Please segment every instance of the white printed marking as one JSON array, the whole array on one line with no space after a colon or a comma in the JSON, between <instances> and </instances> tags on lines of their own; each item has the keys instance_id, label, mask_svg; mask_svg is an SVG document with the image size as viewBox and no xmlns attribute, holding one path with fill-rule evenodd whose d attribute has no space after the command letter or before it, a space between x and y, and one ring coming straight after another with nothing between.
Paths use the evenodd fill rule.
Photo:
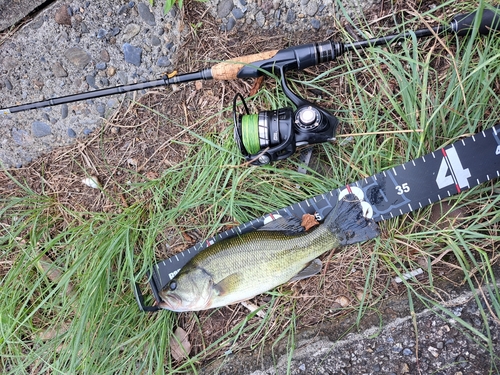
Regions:
<instances>
[{"instance_id":1,"label":"white printed marking","mask_svg":"<svg viewBox=\"0 0 500 375\"><path fill-rule=\"evenodd\" d=\"M419 201L418 203L420 208L422 208L423 207L421 203Z\"/></svg>"},{"instance_id":2,"label":"white printed marking","mask_svg":"<svg viewBox=\"0 0 500 375\"><path fill-rule=\"evenodd\" d=\"M406 168L404 164L402 164L402 167L405 171L406 169Z\"/></svg>"},{"instance_id":3,"label":"white printed marking","mask_svg":"<svg viewBox=\"0 0 500 375\"><path fill-rule=\"evenodd\" d=\"M434 159L435 157L436 159L435 154L434 152L431 153Z\"/></svg>"},{"instance_id":4,"label":"white printed marking","mask_svg":"<svg viewBox=\"0 0 500 375\"><path fill-rule=\"evenodd\" d=\"M477 181L476 179L478 186L480 183L479 179L478 178Z\"/></svg>"},{"instance_id":5,"label":"white printed marking","mask_svg":"<svg viewBox=\"0 0 500 375\"><path fill-rule=\"evenodd\" d=\"M395 169L396 168L392 168L393 172L395 175L396 177L397 175L397 173Z\"/></svg>"},{"instance_id":6,"label":"white printed marking","mask_svg":"<svg viewBox=\"0 0 500 375\"><path fill-rule=\"evenodd\" d=\"M438 200L442 200L441 196L438 194Z\"/></svg>"},{"instance_id":7,"label":"white printed marking","mask_svg":"<svg viewBox=\"0 0 500 375\"><path fill-rule=\"evenodd\" d=\"M463 146L465 146L465 143L463 139L461 141Z\"/></svg>"},{"instance_id":8,"label":"white printed marking","mask_svg":"<svg viewBox=\"0 0 500 375\"><path fill-rule=\"evenodd\" d=\"M417 166L416 165L414 160L410 161L412 162L413 166Z\"/></svg>"},{"instance_id":9,"label":"white printed marking","mask_svg":"<svg viewBox=\"0 0 500 375\"><path fill-rule=\"evenodd\" d=\"M413 209L410 203L408 203L408 208L409 206L410 211L413 211Z\"/></svg>"},{"instance_id":10,"label":"white printed marking","mask_svg":"<svg viewBox=\"0 0 500 375\"><path fill-rule=\"evenodd\" d=\"M426 161L424 156L422 156L422 160L424 161L425 164Z\"/></svg>"},{"instance_id":11,"label":"white printed marking","mask_svg":"<svg viewBox=\"0 0 500 375\"><path fill-rule=\"evenodd\" d=\"M471 136L473 137L471 137L475 143L475 140L476 142L474 135Z\"/></svg>"},{"instance_id":12,"label":"white printed marking","mask_svg":"<svg viewBox=\"0 0 500 375\"><path fill-rule=\"evenodd\" d=\"M486 137L486 135L484 131L485 130L482 131L483 137Z\"/></svg>"}]
</instances>

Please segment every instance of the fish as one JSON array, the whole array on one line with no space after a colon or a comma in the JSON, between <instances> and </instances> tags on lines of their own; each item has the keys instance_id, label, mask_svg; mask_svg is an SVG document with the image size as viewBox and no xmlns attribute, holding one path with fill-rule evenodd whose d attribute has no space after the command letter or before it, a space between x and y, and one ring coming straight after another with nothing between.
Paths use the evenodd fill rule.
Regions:
<instances>
[{"instance_id":1,"label":"fish","mask_svg":"<svg viewBox=\"0 0 500 375\"><path fill-rule=\"evenodd\" d=\"M195 255L159 293L161 300L157 305L161 308L177 312L200 311L229 305L250 299L289 281L308 277L318 272L321 268L321 262L316 258L324 253L335 248L369 240L379 235L378 225L371 218L365 218L360 200L353 194L348 194L341 198L321 224L307 231L300 225L301 221L294 217L281 217L254 231L217 242Z\"/></svg>"}]
</instances>

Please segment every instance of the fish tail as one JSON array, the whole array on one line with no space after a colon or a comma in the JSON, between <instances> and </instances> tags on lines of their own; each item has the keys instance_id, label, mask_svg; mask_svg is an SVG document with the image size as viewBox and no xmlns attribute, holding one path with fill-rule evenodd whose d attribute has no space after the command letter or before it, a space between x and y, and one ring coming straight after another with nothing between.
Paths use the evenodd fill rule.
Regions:
<instances>
[{"instance_id":1,"label":"fish tail","mask_svg":"<svg viewBox=\"0 0 500 375\"><path fill-rule=\"evenodd\" d=\"M332 211L325 220L325 224L330 231L336 236L341 246L343 246L368 240L379 236L379 230L378 226L373 219L367 219L364 215L360 200L353 194L348 194L340 200Z\"/></svg>"}]
</instances>

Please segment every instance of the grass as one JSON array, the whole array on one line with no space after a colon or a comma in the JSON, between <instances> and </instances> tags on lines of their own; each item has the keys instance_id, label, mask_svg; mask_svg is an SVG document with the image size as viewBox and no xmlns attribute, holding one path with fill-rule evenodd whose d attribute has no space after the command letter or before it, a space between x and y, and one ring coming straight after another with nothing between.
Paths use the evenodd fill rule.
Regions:
<instances>
[{"instance_id":1,"label":"grass","mask_svg":"<svg viewBox=\"0 0 500 375\"><path fill-rule=\"evenodd\" d=\"M292 357L297 329L348 312L356 314L358 324L368 312L377 311L376 302L395 292L388 290L392 277L422 266L429 277L403 282L411 310L419 303L435 310L439 316L455 318L464 330L491 353L492 363L499 358L493 349L489 321L500 316L500 293L493 269L498 262L500 199L498 181L487 183L450 200L452 207L465 213L458 223L445 214L436 223L429 208L383 223L381 238L327 256L328 271L320 276L291 286L282 286L258 299L266 316L262 319L238 306L197 314L177 314L166 311L149 315L138 312L131 287L137 280L146 289L145 273L157 261L193 244L185 235L198 235L201 240L225 228L400 164L494 124L500 116L498 105L500 62L500 41L497 37L453 38L412 40L395 47L377 48L347 54L334 63L292 75L291 85L336 113L340 120L339 135L371 133L367 135L339 138L339 142L315 147L315 162L307 175L296 172L298 161L296 157L272 166L256 168L245 166L232 139L231 108L211 109L213 115L197 118L191 127L148 104L134 106L155 115L158 127L172 126L190 138L172 137L171 146L184 149L184 157L153 178L146 178L136 169L113 165L106 158L105 130L97 147L104 164L96 167L109 178L100 190L79 192L93 202L106 202L108 209L88 209L99 205L78 205L62 198L62 192L51 186L49 165L40 165L40 182L34 183L15 170L3 172L13 189L2 197L0 213L1 284L0 327L0 372L23 373L27 370L39 373L193 373L203 361L248 348L263 352L268 342L276 353L283 349ZM456 317L446 305L438 283L452 269L463 269L463 283L472 290L481 309L482 330ZM282 106L287 102L278 86L268 80L252 100L251 111ZM171 357L170 348L173 332L178 325L188 331L194 348L188 360L176 361ZM71 174L90 175L90 169L76 156L69 158ZM351 302L333 314L331 306L340 294ZM411 29L421 19L409 17L403 28ZM324 298L301 298L300 289ZM456 2L447 2L432 12L446 9ZM487 295L492 302L484 307L481 294ZM422 16L431 21L435 16L430 11Z\"/></svg>"}]
</instances>

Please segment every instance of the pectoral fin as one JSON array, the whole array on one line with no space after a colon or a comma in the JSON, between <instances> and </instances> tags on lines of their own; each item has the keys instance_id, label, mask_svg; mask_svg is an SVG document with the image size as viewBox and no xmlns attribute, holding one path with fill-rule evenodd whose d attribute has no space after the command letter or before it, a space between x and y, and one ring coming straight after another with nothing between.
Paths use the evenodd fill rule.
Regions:
<instances>
[{"instance_id":1,"label":"pectoral fin","mask_svg":"<svg viewBox=\"0 0 500 375\"><path fill-rule=\"evenodd\" d=\"M302 220L292 216L290 217L280 217L275 220L271 221L257 230L262 231L266 231L279 232L283 233L287 235L291 235L300 234L305 232L305 228L301 224Z\"/></svg>"},{"instance_id":2,"label":"pectoral fin","mask_svg":"<svg viewBox=\"0 0 500 375\"><path fill-rule=\"evenodd\" d=\"M223 279L216 284L213 285L213 287L216 292L218 296L223 296L237 289L241 283L241 274L239 273L233 273Z\"/></svg>"},{"instance_id":3,"label":"pectoral fin","mask_svg":"<svg viewBox=\"0 0 500 375\"><path fill-rule=\"evenodd\" d=\"M322 267L322 262L318 259L317 258L312 261L303 269L296 275L289 280L289 282L303 279L308 278L320 272Z\"/></svg>"}]
</instances>

